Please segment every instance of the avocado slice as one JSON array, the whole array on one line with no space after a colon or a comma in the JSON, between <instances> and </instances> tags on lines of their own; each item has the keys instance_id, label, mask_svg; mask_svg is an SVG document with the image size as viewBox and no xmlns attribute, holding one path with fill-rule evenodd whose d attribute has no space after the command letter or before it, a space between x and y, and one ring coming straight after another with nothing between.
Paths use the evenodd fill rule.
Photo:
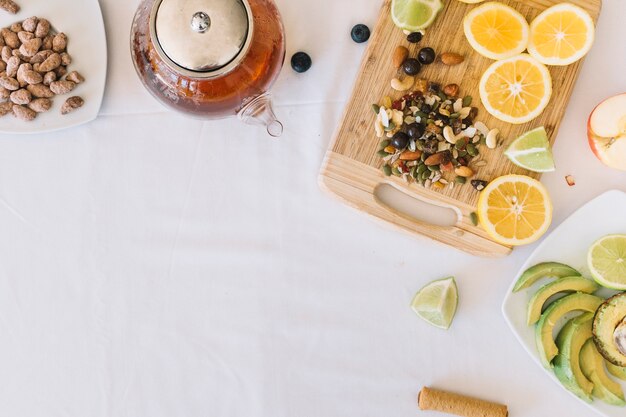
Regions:
<instances>
[{"instance_id":1,"label":"avocado slice","mask_svg":"<svg viewBox=\"0 0 626 417\"><path fill-rule=\"evenodd\" d=\"M595 384L586 377L581 368L581 351L586 342L592 339L592 331L593 313L585 313L568 322L561 331L556 339L556 343L559 349L559 353L554 359L554 372L557 377L566 388L580 398L588 402L592 402L592 392Z\"/></svg>"},{"instance_id":2,"label":"avocado slice","mask_svg":"<svg viewBox=\"0 0 626 417\"><path fill-rule=\"evenodd\" d=\"M514 293L529 287L541 278L561 278L581 275L577 270L565 264L554 262L545 262L533 266L526 270L518 279L513 289Z\"/></svg>"},{"instance_id":3,"label":"avocado slice","mask_svg":"<svg viewBox=\"0 0 626 417\"><path fill-rule=\"evenodd\" d=\"M595 292L599 287L596 283L580 276L576 276L572 277L566 277L547 284L541 287L530 300L528 310L527 321L528 325L534 324L540 319L542 310L545 303L549 298L558 293L566 291L571 292L581 292L590 294Z\"/></svg>"},{"instance_id":4,"label":"avocado slice","mask_svg":"<svg viewBox=\"0 0 626 417\"><path fill-rule=\"evenodd\" d=\"M593 396L611 405L622 406L626 405L623 389L620 384L610 378L606 371L604 366L605 360L598 351L592 339L589 339L584 345L580 354L580 361L582 372L594 385L592 392Z\"/></svg>"},{"instance_id":5,"label":"avocado slice","mask_svg":"<svg viewBox=\"0 0 626 417\"><path fill-rule=\"evenodd\" d=\"M559 350L554 340L553 335L554 328L559 321L568 313L576 311L582 311L594 313L604 300L593 295L578 292L562 298L554 302L545 310L536 326L536 342L542 364L549 369L551 366L551 362L558 354Z\"/></svg>"},{"instance_id":6,"label":"avocado slice","mask_svg":"<svg viewBox=\"0 0 626 417\"><path fill-rule=\"evenodd\" d=\"M622 331L626 325L621 325L626 317L626 293L621 293L607 300L598 309L595 315L593 326L593 338L599 351L606 360L615 365L622 367L626 367L626 352L624 352L626 332Z\"/></svg>"},{"instance_id":7,"label":"avocado slice","mask_svg":"<svg viewBox=\"0 0 626 417\"><path fill-rule=\"evenodd\" d=\"M606 367L610 374L622 380L626 380L626 367L620 367L613 364L609 362L606 362Z\"/></svg>"}]
</instances>

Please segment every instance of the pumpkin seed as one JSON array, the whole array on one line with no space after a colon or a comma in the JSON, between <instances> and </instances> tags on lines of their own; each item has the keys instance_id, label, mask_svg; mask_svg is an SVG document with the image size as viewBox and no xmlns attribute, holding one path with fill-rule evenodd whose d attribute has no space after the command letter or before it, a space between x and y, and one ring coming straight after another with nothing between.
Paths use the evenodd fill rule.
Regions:
<instances>
[{"instance_id":1,"label":"pumpkin seed","mask_svg":"<svg viewBox=\"0 0 626 417\"><path fill-rule=\"evenodd\" d=\"M385 176L390 176L392 173L392 168L388 165L384 165L382 168L383 172Z\"/></svg>"},{"instance_id":2,"label":"pumpkin seed","mask_svg":"<svg viewBox=\"0 0 626 417\"><path fill-rule=\"evenodd\" d=\"M417 171L419 175L423 174L424 172L428 170L427 166L423 163L418 166L418 170Z\"/></svg>"},{"instance_id":3,"label":"pumpkin seed","mask_svg":"<svg viewBox=\"0 0 626 417\"><path fill-rule=\"evenodd\" d=\"M462 101L463 107L469 107L472 103L473 99L472 96L465 96Z\"/></svg>"},{"instance_id":4,"label":"pumpkin seed","mask_svg":"<svg viewBox=\"0 0 626 417\"><path fill-rule=\"evenodd\" d=\"M461 176L457 176L455 179L455 182L459 184L465 184L467 182L467 178Z\"/></svg>"},{"instance_id":5,"label":"pumpkin seed","mask_svg":"<svg viewBox=\"0 0 626 417\"><path fill-rule=\"evenodd\" d=\"M402 174L400 170L396 167L395 166L392 170L393 175L398 176L400 176Z\"/></svg>"},{"instance_id":6,"label":"pumpkin seed","mask_svg":"<svg viewBox=\"0 0 626 417\"><path fill-rule=\"evenodd\" d=\"M396 127L395 123L392 121L390 121L388 127L384 128L384 129L386 132L393 131Z\"/></svg>"},{"instance_id":7,"label":"pumpkin seed","mask_svg":"<svg viewBox=\"0 0 626 417\"><path fill-rule=\"evenodd\" d=\"M383 158L391 154L389 154L389 153L384 150L379 150L377 153L378 156Z\"/></svg>"},{"instance_id":8,"label":"pumpkin seed","mask_svg":"<svg viewBox=\"0 0 626 417\"><path fill-rule=\"evenodd\" d=\"M390 145L390 140L382 140L379 145L379 149L383 149Z\"/></svg>"},{"instance_id":9,"label":"pumpkin seed","mask_svg":"<svg viewBox=\"0 0 626 417\"><path fill-rule=\"evenodd\" d=\"M372 109L375 114L379 114L380 108L380 106L376 104L372 104Z\"/></svg>"},{"instance_id":10,"label":"pumpkin seed","mask_svg":"<svg viewBox=\"0 0 626 417\"><path fill-rule=\"evenodd\" d=\"M458 139L455 145L455 148L460 151L463 149L466 147L467 143L467 139L465 138L462 138ZM459 156L460 154L460 152L459 151Z\"/></svg>"},{"instance_id":11,"label":"pumpkin seed","mask_svg":"<svg viewBox=\"0 0 626 417\"><path fill-rule=\"evenodd\" d=\"M472 212L470 215L470 220L471 218L472 223L474 226L478 226L479 222L478 216L476 212Z\"/></svg>"},{"instance_id":12,"label":"pumpkin seed","mask_svg":"<svg viewBox=\"0 0 626 417\"><path fill-rule=\"evenodd\" d=\"M478 150L475 146L474 144L468 144L466 148L467 153L471 156L473 157L478 155L479 154Z\"/></svg>"},{"instance_id":13,"label":"pumpkin seed","mask_svg":"<svg viewBox=\"0 0 626 417\"><path fill-rule=\"evenodd\" d=\"M434 172L438 172L440 171L440 167L437 165L432 165L427 167L429 171Z\"/></svg>"}]
</instances>

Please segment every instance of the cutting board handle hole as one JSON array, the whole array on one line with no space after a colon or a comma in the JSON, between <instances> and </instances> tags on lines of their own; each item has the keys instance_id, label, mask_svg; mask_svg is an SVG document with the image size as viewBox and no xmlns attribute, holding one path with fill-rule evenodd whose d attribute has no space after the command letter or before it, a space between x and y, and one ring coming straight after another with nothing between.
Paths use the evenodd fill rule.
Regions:
<instances>
[{"instance_id":1,"label":"cutting board handle hole","mask_svg":"<svg viewBox=\"0 0 626 417\"><path fill-rule=\"evenodd\" d=\"M422 200L409 195L388 184L379 184L374 191L374 195L378 203L388 209L410 219L435 226L446 227L454 227L460 220L458 212L452 208L444 207L426 202Z\"/></svg>"}]
</instances>

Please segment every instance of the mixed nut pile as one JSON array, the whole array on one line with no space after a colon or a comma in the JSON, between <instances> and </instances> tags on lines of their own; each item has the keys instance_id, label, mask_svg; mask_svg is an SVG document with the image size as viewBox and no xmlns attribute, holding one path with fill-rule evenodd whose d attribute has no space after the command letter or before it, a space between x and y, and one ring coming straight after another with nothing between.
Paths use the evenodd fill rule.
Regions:
<instances>
[{"instance_id":1,"label":"mixed nut pile","mask_svg":"<svg viewBox=\"0 0 626 417\"><path fill-rule=\"evenodd\" d=\"M77 71L67 72L73 58L67 53L68 37L63 33L53 33L49 20L31 17L0 30L0 101L0 117L10 113L19 119L27 121L34 120L38 113L46 112L51 108L53 97L70 93L76 86L85 80ZM67 114L82 106L84 102L82 98L75 96L66 100L61 109L61 114Z\"/></svg>"},{"instance_id":2,"label":"mixed nut pile","mask_svg":"<svg viewBox=\"0 0 626 417\"><path fill-rule=\"evenodd\" d=\"M409 50L400 45L394 52L392 59L394 66L404 72L404 79L394 78L391 82L391 89L407 93L401 98L394 101L389 97L385 97L380 104L371 105L376 115L375 126L377 137L384 138L380 143L378 154L385 162L382 168L385 175L402 177L407 182L416 182L428 188L440 189L470 182L478 192L485 188L487 182L474 177L478 168L486 166L487 162L481 159L480 152L482 145L494 150L499 144L499 130L491 130L483 123L476 120L478 109L472 106L472 96L462 96L458 84L441 85L424 79L414 79L423 65L431 65L437 56L432 48L422 48L419 52L417 59L409 57ZM463 57L454 53L445 53L439 57L444 65L455 65L463 62ZM422 39L422 34L418 32L407 35L408 42L417 43Z\"/></svg>"}]
</instances>

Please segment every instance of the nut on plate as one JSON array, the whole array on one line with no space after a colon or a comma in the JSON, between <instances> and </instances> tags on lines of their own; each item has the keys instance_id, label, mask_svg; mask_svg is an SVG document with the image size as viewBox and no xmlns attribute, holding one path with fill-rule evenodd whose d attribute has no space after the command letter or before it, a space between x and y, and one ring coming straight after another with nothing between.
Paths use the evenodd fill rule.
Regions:
<instances>
[{"instance_id":1,"label":"nut on plate","mask_svg":"<svg viewBox=\"0 0 626 417\"><path fill-rule=\"evenodd\" d=\"M29 108L38 113L42 113L47 111L51 108L52 104L52 100L51 100L47 98L39 98L32 100L28 105Z\"/></svg>"},{"instance_id":2,"label":"nut on plate","mask_svg":"<svg viewBox=\"0 0 626 417\"><path fill-rule=\"evenodd\" d=\"M73 97L68 98L61 108L61 114L65 115L72 112L81 107L84 105L84 101L81 97L77 96L73 96Z\"/></svg>"},{"instance_id":3,"label":"nut on plate","mask_svg":"<svg viewBox=\"0 0 626 417\"><path fill-rule=\"evenodd\" d=\"M0 8L12 14L16 14L20 11L20 6L12 0L0 0Z\"/></svg>"},{"instance_id":4,"label":"nut on plate","mask_svg":"<svg viewBox=\"0 0 626 417\"><path fill-rule=\"evenodd\" d=\"M32 96L30 92L28 90L24 89L19 89L21 90L14 91L10 96L10 100L15 104L20 105L24 105L28 104L32 100Z\"/></svg>"},{"instance_id":5,"label":"nut on plate","mask_svg":"<svg viewBox=\"0 0 626 417\"><path fill-rule=\"evenodd\" d=\"M55 94L60 95L66 94L70 92L75 88L76 84L75 82L64 80L60 80L62 81L55 81L51 83L49 87L51 91Z\"/></svg>"},{"instance_id":6,"label":"nut on plate","mask_svg":"<svg viewBox=\"0 0 626 417\"><path fill-rule=\"evenodd\" d=\"M13 105L12 109L15 117L21 120L27 121L31 121L35 119L37 115L37 113L31 109L27 107L19 105Z\"/></svg>"},{"instance_id":7,"label":"nut on plate","mask_svg":"<svg viewBox=\"0 0 626 417\"><path fill-rule=\"evenodd\" d=\"M464 62L464 57L461 55L457 53L451 52L444 52L446 53L442 53L440 57L443 64L445 65L452 66L457 65L463 62Z\"/></svg>"},{"instance_id":8,"label":"nut on plate","mask_svg":"<svg viewBox=\"0 0 626 417\"><path fill-rule=\"evenodd\" d=\"M409 50L406 47L402 46L398 46L394 51L392 59L393 64L394 68L399 69L407 58L409 54Z\"/></svg>"}]
</instances>

